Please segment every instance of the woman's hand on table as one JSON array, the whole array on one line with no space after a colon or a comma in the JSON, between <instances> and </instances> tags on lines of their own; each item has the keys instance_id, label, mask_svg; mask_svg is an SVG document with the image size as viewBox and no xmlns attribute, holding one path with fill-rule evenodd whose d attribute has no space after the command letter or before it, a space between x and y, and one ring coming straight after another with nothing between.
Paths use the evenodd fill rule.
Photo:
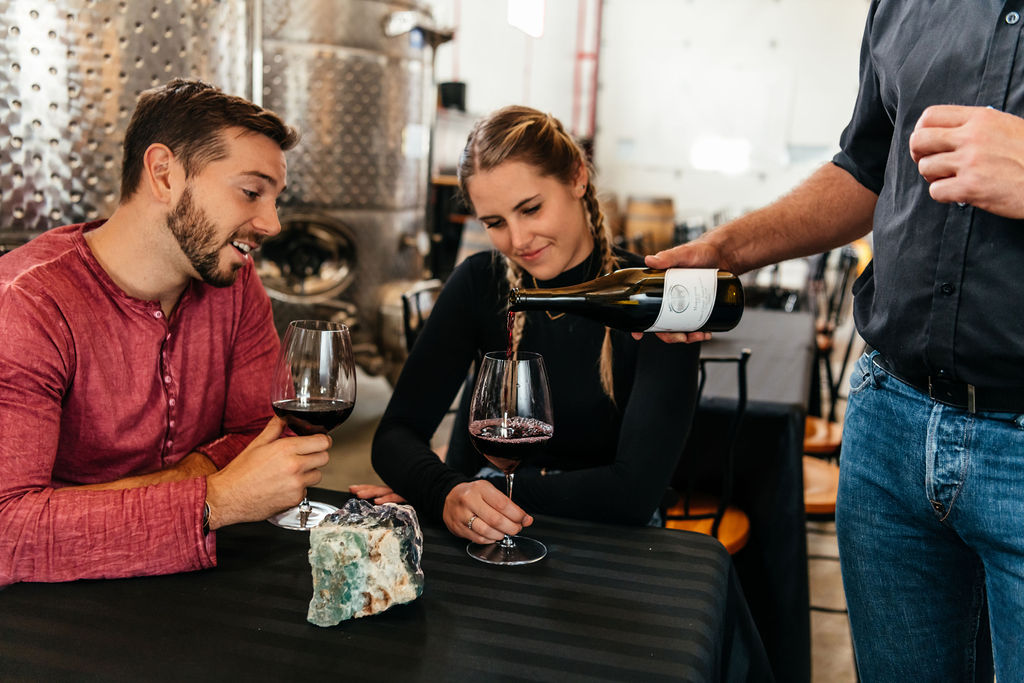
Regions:
<instances>
[{"instance_id":1,"label":"woman's hand on table","mask_svg":"<svg viewBox=\"0 0 1024 683\"><path fill-rule=\"evenodd\" d=\"M443 513L443 521L453 534L477 543L489 543L500 541L505 534L514 535L533 523L533 518L485 479L462 483L453 488L446 498Z\"/></svg>"},{"instance_id":2,"label":"woman's hand on table","mask_svg":"<svg viewBox=\"0 0 1024 683\"><path fill-rule=\"evenodd\" d=\"M223 469L207 477L207 502L210 507L210 529L240 522L262 520L301 501L307 488L318 484L323 477L319 469L328 463L331 439L325 434L281 438L286 423L275 416L257 437Z\"/></svg>"},{"instance_id":3,"label":"woman's hand on table","mask_svg":"<svg viewBox=\"0 0 1024 683\"><path fill-rule=\"evenodd\" d=\"M349 486L349 492L361 499L371 499L374 504L392 503L407 504L406 500L387 486L379 485L358 484Z\"/></svg>"}]
</instances>

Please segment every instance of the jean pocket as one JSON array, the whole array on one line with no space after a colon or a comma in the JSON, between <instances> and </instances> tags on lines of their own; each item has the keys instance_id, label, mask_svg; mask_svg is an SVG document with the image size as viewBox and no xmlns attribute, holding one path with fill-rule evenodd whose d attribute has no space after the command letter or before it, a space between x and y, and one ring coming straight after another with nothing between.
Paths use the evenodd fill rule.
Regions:
<instances>
[{"instance_id":1,"label":"jean pocket","mask_svg":"<svg viewBox=\"0 0 1024 683\"><path fill-rule=\"evenodd\" d=\"M872 368L873 360L872 355L867 354L863 354L858 360L851 373L849 384L849 396L855 395L871 385L873 380L873 373Z\"/></svg>"}]
</instances>

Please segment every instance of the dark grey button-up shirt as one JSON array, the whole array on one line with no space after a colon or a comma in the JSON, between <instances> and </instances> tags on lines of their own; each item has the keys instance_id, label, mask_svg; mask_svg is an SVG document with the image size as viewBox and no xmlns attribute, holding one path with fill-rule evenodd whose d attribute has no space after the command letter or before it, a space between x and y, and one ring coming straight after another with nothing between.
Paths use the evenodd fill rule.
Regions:
<instances>
[{"instance_id":1,"label":"dark grey button-up shirt","mask_svg":"<svg viewBox=\"0 0 1024 683\"><path fill-rule=\"evenodd\" d=\"M873 0L861 49L860 90L851 122L841 137L841 151L833 161L880 197L874 215L874 260L855 285L855 318L862 337L905 376L939 375L985 387L1024 387L1024 221L1003 218L969 206L938 203L929 196L927 183L919 174L909 152L909 137L925 107L935 104L984 105L1024 117L1024 49L1022 43L1024 0Z\"/></svg>"}]
</instances>

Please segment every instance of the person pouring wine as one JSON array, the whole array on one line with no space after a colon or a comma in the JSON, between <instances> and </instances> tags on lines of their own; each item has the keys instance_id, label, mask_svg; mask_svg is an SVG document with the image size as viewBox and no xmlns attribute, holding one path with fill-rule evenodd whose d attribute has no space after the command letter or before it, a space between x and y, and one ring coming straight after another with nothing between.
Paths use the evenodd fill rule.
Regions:
<instances>
[{"instance_id":1,"label":"person pouring wine","mask_svg":"<svg viewBox=\"0 0 1024 683\"><path fill-rule=\"evenodd\" d=\"M575 285L622 267L642 267L643 258L612 246L593 182L593 172L580 147L554 117L527 107L510 105L478 121L469 136L459 167L459 182L465 200L485 227L496 252L474 254L458 266L446 283L405 364L374 438L372 464L387 486L358 485L351 488L356 495L382 502L405 498L427 516L442 519L453 534L477 543L497 542L531 524L536 513L628 524L647 524L656 513L681 452L694 412L699 347L663 344L654 338L635 341L630 335L577 315L542 311L516 312L511 327L511 349L541 353L548 371L556 427L540 452L517 470L512 501L503 492L502 474L481 468L486 464L469 443L466 410L460 411L445 462L431 451L429 442L475 362L488 352L507 348L508 291L516 287L545 288Z\"/></svg>"}]
</instances>

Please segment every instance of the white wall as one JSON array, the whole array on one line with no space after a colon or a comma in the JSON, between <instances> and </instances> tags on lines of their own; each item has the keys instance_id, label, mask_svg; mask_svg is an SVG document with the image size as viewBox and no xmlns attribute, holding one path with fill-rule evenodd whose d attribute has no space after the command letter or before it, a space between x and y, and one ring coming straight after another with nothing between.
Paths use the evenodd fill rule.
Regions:
<instances>
[{"instance_id":1,"label":"white wall","mask_svg":"<svg viewBox=\"0 0 1024 683\"><path fill-rule=\"evenodd\" d=\"M603 0L595 155L601 191L614 191L623 201L629 195L673 197L678 219L710 221L712 214L732 216L775 199L832 156L856 95L859 46L869 0ZM480 115L508 103L523 103L552 113L572 128L574 71L579 23L589 40L594 31L593 13L579 11L597 0L546 0L545 35L535 39L506 24L507 0L432 0L438 24L456 27L456 39L437 50L436 79L467 81L467 109ZM746 170L700 170L691 157L695 144L710 138L750 149Z\"/></svg>"},{"instance_id":2,"label":"white wall","mask_svg":"<svg viewBox=\"0 0 1024 683\"><path fill-rule=\"evenodd\" d=\"M533 38L507 23L508 0L429 0L438 26L455 28L455 38L438 49L435 70L438 81L460 80L467 82L467 111L483 114L508 104L523 104L547 111L567 122L571 112L572 81L576 44L578 0L546 0L544 31L542 38Z\"/></svg>"}]
</instances>

